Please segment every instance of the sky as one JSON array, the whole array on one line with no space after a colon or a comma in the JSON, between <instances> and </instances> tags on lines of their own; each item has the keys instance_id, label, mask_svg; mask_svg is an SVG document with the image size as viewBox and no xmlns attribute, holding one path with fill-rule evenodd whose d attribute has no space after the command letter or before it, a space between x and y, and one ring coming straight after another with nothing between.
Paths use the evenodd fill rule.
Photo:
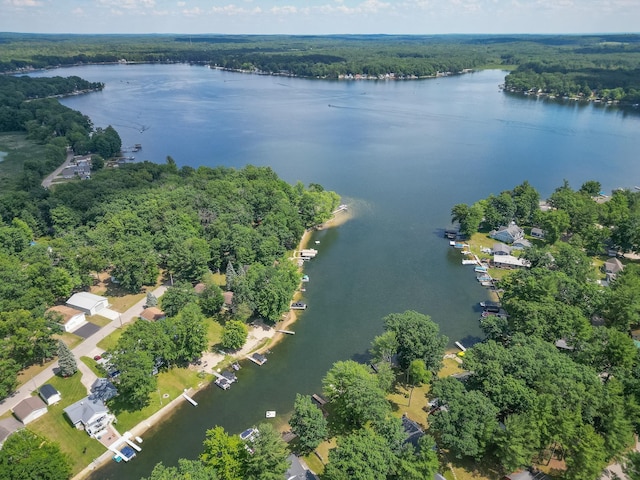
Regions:
<instances>
[{"instance_id":1,"label":"sky","mask_svg":"<svg viewBox=\"0 0 640 480\"><path fill-rule=\"evenodd\" d=\"M0 32L58 33L179 33L190 34L211 33L234 34L434 34L461 33L591 33L640 32L640 0L0 0Z\"/></svg>"}]
</instances>

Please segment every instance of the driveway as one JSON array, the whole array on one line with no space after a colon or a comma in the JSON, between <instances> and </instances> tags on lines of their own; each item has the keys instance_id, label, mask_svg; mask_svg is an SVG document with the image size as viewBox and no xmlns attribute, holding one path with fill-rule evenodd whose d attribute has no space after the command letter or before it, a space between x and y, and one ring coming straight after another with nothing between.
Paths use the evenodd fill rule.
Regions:
<instances>
[{"instance_id":1,"label":"driveway","mask_svg":"<svg viewBox=\"0 0 640 480\"><path fill-rule=\"evenodd\" d=\"M84 325L72 332L73 334L81 337L86 340L88 338L98 332L102 328L99 326L88 322Z\"/></svg>"}]
</instances>

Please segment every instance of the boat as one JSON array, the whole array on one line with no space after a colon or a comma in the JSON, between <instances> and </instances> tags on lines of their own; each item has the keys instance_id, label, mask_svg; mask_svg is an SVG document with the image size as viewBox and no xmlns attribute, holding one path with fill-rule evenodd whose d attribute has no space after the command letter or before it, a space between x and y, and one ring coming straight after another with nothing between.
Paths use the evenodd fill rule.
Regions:
<instances>
[{"instance_id":1,"label":"boat","mask_svg":"<svg viewBox=\"0 0 640 480\"><path fill-rule=\"evenodd\" d=\"M492 280L492 277L489 275L485 273L481 275L479 275L477 276L477 280L480 282L488 281Z\"/></svg>"},{"instance_id":2,"label":"boat","mask_svg":"<svg viewBox=\"0 0 640 480\"><path fill-rule=\"evenodd\" d=\"M491 307L499 307L501 306L500 302L488 301L481 301L480 304L480 306L484 308Z\"/></svg>"},{"instance_id":3,"label":"boat","mask_svg":"<svg viewBox=\"0 0 640 480\"><path fill-rule=\"evenodd\" d=\"M463 259L462 262L463 265L473 265L478 263L474 260L470 259Z\"/></svg>"},{"instance_id":4,"label":"boat","mask_svg":"<svg viewBox=\"0 0 640 480\"><path fill-rule=\"evenodd\" d=\"M304 282L309 282L309 276L307 275L303 275L301 281Z\"/></svg>"},{"instance_id":5,"label":"boat","mask_svg":"<svg viewBox=\"0 0 640 480\"><path fill-rule=\"evenodd\" d=\"M221 388L221 389L225 390L229 389L231 385L229 381L225 378L223 377L219 377L215 380L215 384Z\"/></svg>"},{"instance_id":6,"label":"boat","mask_svg":"<svg viewBox=\"0 0 640 480\"><path fill-rule=\"evenodd\" d=\"M307 306L305 303L299 302L295 302L293 303L292 303L290 308L293 310L304 310L308 307Z\"/></svg>"},{"instance_id":7,"label":"boat","mask_svg":"<svg viewBox=\"0 0 640 480\"><path fill-rule=\"evenodd\" d=\"M268 418L275 418L276 416L276 411L266 411L265 417Z\"/></svg>"},{"instance_id":8,"label":"boat","mask_svg":"<svg viewBox=\"0 0 640 480\"><path fill-rule=\"evenodd\" d=\"M471 255L472 253L471 251L462 249L460 253L464 255Z\"/></svg>"},{"instance_id":9,"label":"boat","mask_svg":"<svg viewBox=\"0 0 640 480\"><path fill-rule=\"evenodd\" d=\"M485 287L489 287L493 286L493 282L491 281L481 281L480 284Z\"/></svg>"},{"instance_id":10,"label":"boat","mask_svg":"<svg viewBox=\"0 0 640 480\"><path fill-rule=\"evenodd\" d=\"M476 272L481 273L486 273L488 270L489 269L485 266L479 265L474 268L475 273Z\"/></svg>"},{"instance_id":11,"label":"boat","mask_svg":"<svg viewBox=\"0 0 640 480\"><path fill-rule=\"evenodd\" d=\"M240 370L241 367L238 362L231 364L231 368L232 368L236 371Z\"/></svg>"}]
</instances>

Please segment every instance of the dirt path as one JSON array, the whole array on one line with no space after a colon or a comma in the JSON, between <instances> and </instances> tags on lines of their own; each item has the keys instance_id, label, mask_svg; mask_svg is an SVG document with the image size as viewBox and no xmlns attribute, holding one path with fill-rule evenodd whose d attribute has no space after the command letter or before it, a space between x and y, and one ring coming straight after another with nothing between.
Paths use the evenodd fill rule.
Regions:
<instances>
[{"instance_id":1,"label":"dirt path","mask_svg":"<svg viewBox=\"0 0 640 480\"><path fill-rule=\"evenodd\" d=\"M65 168L71 164L69 163L73 160L74 154L73 150L67 147L67 153L66 160L57 168L43 180L41 184L44 188L48 189L51 185L53 181L63 170Z\"/></svg>"}]
</instances>

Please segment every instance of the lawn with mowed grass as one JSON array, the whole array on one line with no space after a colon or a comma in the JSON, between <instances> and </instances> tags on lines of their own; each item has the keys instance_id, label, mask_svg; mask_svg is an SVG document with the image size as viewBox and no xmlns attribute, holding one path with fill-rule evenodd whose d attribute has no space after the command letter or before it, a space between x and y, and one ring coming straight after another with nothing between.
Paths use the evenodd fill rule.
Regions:
<instances>
[{"instance_id":1,"label":"lawn with mowed grass","mask_svg":"<svg viewBox=\"0 0 640 480\"><path fill-rule=\"evenodd\" d=\"M12 132L14 133L0 133L0 151L7 155L1 155L0 162L0 189L13 180L20 177L24 169L24 165L25 161L33 158L44 158L45 154L45 147L27 139L26 133Z\"/></svg>"},{"instance_id":2,"label":"lawn with mowed grass","mask_svg":"<svg viewBox=\"0 0 640 480\"><path fill-rule=\"evenodd\" d=\"M199 373L197 371L185 368L174 368L165 372L161 372L158 376L158 389L150 394L150 401L149 405L140 410L130 411L126 410L127 406L123 400L116 396L109 404L113 412L117 417L117 429L121 432L127 431L131 429L136 425L152 415L166 405L171 401L183 393L184 389L195 388L204 383L209 383L213 380L213 375ZM165 394L169 396L164 398Z\"/></svg>"},{"instance_id":3,"label":"lawn with mowed grass","mask_svg":"<svg viewBox=\"0 0 640 480\"><path fill-rule=\"evenodd\" d=\"M62 400L57 405L49 406L47 414L29 424L27 428L50 440L58 443L62 451L68 455L71 462L73 474L77 474L95 458L105 452L105 448L96 440L91 438L85 431L79 430L72 426L63 411L66 407L87 396L86 388L81 384L81 375L79 372L69 378L53 377L48 382L61 393Z\"/></svg>"},{"instance_id":4,"label":"lawn with mowed grass","mask_svg":"<svg viewBox=\"0 0 640 480\"><path fill-rule=\"evenodd\" d=\"M97 343L97 347L101 348L102 350L109 351L115 348L120 337L126 329L127 327L126 325L122 328L114 331L99 342Z\"/></svg>"}]
</instances>

